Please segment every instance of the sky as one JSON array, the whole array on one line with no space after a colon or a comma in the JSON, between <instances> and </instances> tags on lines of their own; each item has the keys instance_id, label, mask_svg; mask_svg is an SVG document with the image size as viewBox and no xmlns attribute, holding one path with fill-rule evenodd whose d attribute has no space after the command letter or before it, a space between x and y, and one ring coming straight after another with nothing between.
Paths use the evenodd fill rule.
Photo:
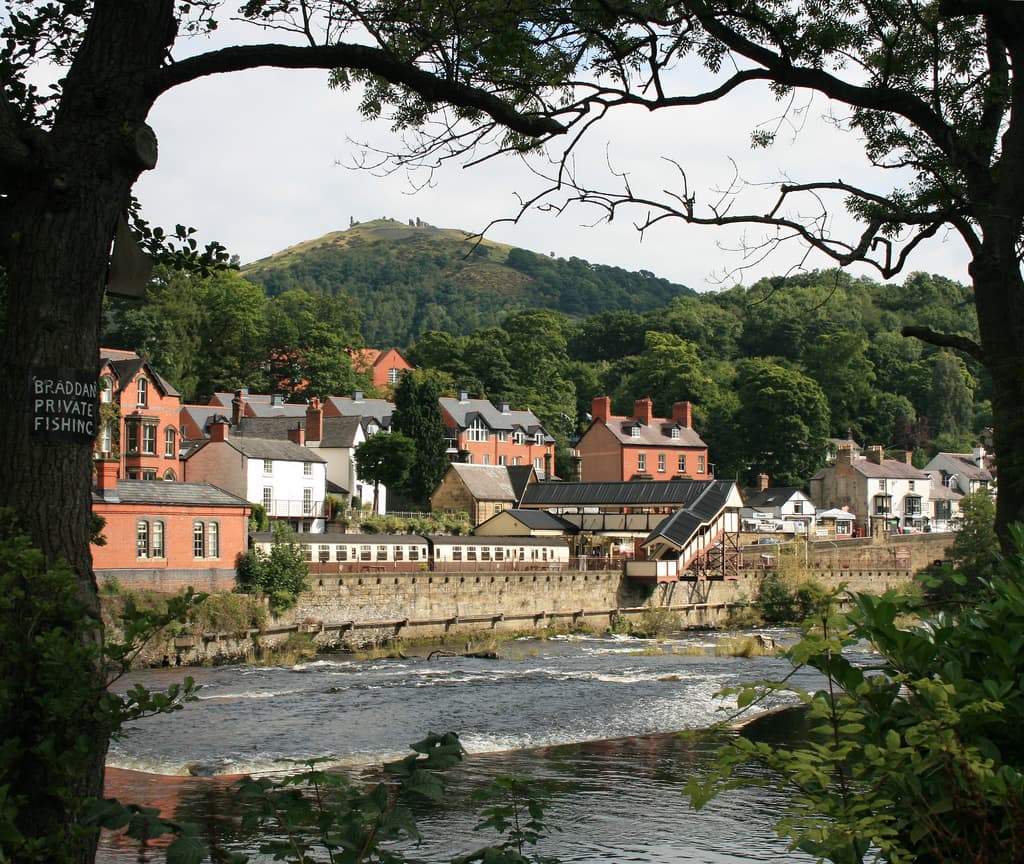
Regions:
<instances>
[{"instance_id":1,"label":"sky","mask_svg":"<svg viewBox=\"0 0 1024 864\"><path fill-rule=\"evenodd\" d=\"M388 217L404 222L417 218L435 226L476 232L519 213L519 196L528 197L542 187L537 177L515 157L503 157L470 167L448 162L430 179L398 172L388 175L355 168L364 144L394 150L400 141L384 121L364 122L357 109L358 94L329 90L325 72L263 69L210 77L179 87L160 97L148 119L159 140L159 163L135 185L145 216L153 225L194 225L202 242L216 239L247 264L294 244L347 228L351 222ZM627 173L634 192L660 198L681 188L671 159L686 167L690 188L701 203L715 200L737 173L756 183L837 179L878 187L878 172L868 166L856 138L821 120L830 108L820 97L796 117L800 127L783 124L772 148L754 151L748 144L753 124L772 121L781 110L765 91L750 88L719 104L652 114L634 109L614 114L592 130L577 158L577 172L599 188L617 187L609 167ZM803 267L832 266L824 256L804 260L804 248L789 242L763 261L743 257L741 232L669 221L640 234L634 225L646 215L639 209L619 213L607 224L598 210L572 205L560 213L530 211L516 222L495 224L485 232L489 239L556 256L650 272L700 291L714 290ZM967 282L966 252L957 235L940 235L917 252L908 271L923 270ZM772 196L748 189L749 210L769 210ZM850 235L853 226L840 215L832 225L833 233ZM192 43L183 54L209 49L218 43ZM876 271L861 267L850 272L880 278ZM747 229L747 244L761 234Z\"/></svg>"}]
</instances>

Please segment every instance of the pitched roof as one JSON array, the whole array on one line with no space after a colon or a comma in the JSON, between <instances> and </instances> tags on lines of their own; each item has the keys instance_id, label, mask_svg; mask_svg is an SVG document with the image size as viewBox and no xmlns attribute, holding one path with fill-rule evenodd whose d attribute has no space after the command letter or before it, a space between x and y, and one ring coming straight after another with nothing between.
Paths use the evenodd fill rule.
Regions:
<instances>
[{"instance_id":1,"label":"pitched roof","mask_svg":"<svg viewBox=\"0 0 1024 864\"><path fill-rule=\"evenodd\" d=\"M780 507L789 501L797 494L801 494L805 498L809 498L798 485L787 487L770 487L764 490L747 490L743 492L744 505L751 508L760 507Z\"/></svg>"},{"instance_id":2,"label":"pitched roof","mask_svg":"<svg viewBox=\"0 0 1024 864\"><path fill-rule=\"evenodd\" d=\"M473 497L477 500L500 501L516 501L516 496L506 466L480 465L461 463L452 463L447 470L455 473Z\"/></svg>"},{"instance_id":3,"label":"pitched roof","mask_svg":"<svg viewBox=\"0 0 1024 864\"><path fill-rule=\"evenodd\" d=\"M714 481L697 481L704 487L693 500L660 523L640 544L645 545L657 539L663 539L682 549L700 527L713 521L725 508L733 495L738 492L733 481L712 480Z\"/></svg>"},{"instance_id":4,"label":"pitched roof","mask_svg":"<svg viewBox=\"0 0 1024 864\"><path fill-rule=\"evenodd\" d=\"M900 460L882 459L880 464L867 459L857 459L852 462L852 467L859 473L868 478L905 479L928 481L929 477L924 471Z\"/></svg>"},{"instance_id":5,"label":"pitched roof","mask_svg":"<svg viewBox=\"0 0 1024 864\"><path fill-rule=\"evenodd\" d=\"M484 524L494 519L511 517L528 529L538 531L555 531L576 534L580 530L577 526L554 515L541 510L509 508L489 518Z\"/></svg>"},{"instance_id":6,"label":"pitched roof","mask_svg":"<svg viewBox=\"0 0 1024 864\"><path fill-rule=\"evenodd\" d=\"M586 482L557 481L533 483L526 488L520 505L557 507L584 506L651 506L682 505L693 501L703 492L708 483L722 482L730 486L735 485L730 481L676 480L661 481L628 481Z\"/></svg>"},{"instance_id":7,"label":"pitched roof","mask_svg":"<svg viewBox=\"0 0 1024 864\"><path fill-rule=\"evenodd\" d=\"M341 416L348 416L373 419L381 426L386 428L391 426L391 417L394 411L394 404L384 399L341 397L328 397L325 406L325 420L327 415L327 408Z\"/></svg>"},{"instance_id":8,"label":"pitched roof","mask_svg":"<svg viewBox=\"0 0 1024 864\"><path fill-rule=\"evenodd\" d=\"M484 535L477 536L473 535L464 536L454 535L429 535L427 539L435 546L447 546L472 544L485 545L532 546L566 546L567 542L563 538L547 537L515 536L504 537L497 535L492 536Z\"/></svg>"},{"instance_id":9,"label":"pitched roof","mask_svg":"<svg viewBox=\"0 0 1024 864\"><path fill-rule=\"evenodd\" d=\"M502 410L508 406L504 402L500 409L486 399L461 399L453 397L440 397L439 402L442 408L451 418L459 429L466 429L477 417L491 430L497 432L510 432L520 429L526 434L543 433L546 442L550 443L554 440L544 429L540 421L531 410Z\"/></svg>"},{"instance_id":10,"label":"pitched roof","mask_svg":"<svg viewBox=\"0 0 1024 864\"><path fill-rule=\"evenodd\" d=\"M597 424L603 424L621 444L635 446L678 447L692 447L707 448L706 444L693 428L671 419L653 418L652 423L648 425L634 418L612 416L605 422L597 417L584 434L584 437ZM673 437L673 429L678 430L678 437ZM633 429L638 430L634 436Z\"/></svg>"},{"instance_id":11,"label":"pitched roof","mask_svg":"<svg viewBox=\"0 0 1024 864\"><path fill-rule=\"evenodd\" d=\"M423 535L401 534L375 534L319 533L301 532L289 536L289 541L302 545L333 544L403 544L417 545L427 540ZM250 536L254 542L274 542L274 532L251 532Z\"/></svg>"},{"instance_id":12,"label":"pitched roof","mask_svg":"<svg viewBox=\"0 0 1024 864\"><path fill-rule=\"evenodd\" d=\"M532 465L519 465L517 466L507 466L507 470L514 493L516 502L521 500L524 492L528 485L536 480L536 472Z\"/></svg>"},{"instance_id":13,"label":"pitched roof","mask_svg":"<svg viewBox=\"0 0 1024 864\"><path fill-rule=\"evenodd\" d=\"M118 392L122 392L135 378L138 373L144 368L149 379L153 381L162 393L169 396L180 396L179 392L150 365L148 361L131 352L115 352L124 355L130 355L120 359L105 357L103 348L101 351L101 368L104 364L109 367L116 380Z\"/></svg>"},{"instance_id":14,"label":"pitched roof","mask_svg":"<svg viewBox=\"0 0 1024 864\"><path fill-rule=\"evenodd\" d=\"M956 453L940 451L926 467L931 466L932 462L946 463L953 467L954 471L961 474L968 479L975 480L989 481L993 479L991 471L984 467L979 467L973 453ZM989 458L985 457L987 462Z\"/></svg>"},{"instance_id":15,"label":"pitched roof","mask_svg":"<svg viewBox=\"0 0 1024 864\"><path fill-rule=\"evenodd\" d=\"M94 502L133 504L143 504L157 506L184 506L247 507L251 506L248 501L211 484L200 482L174 482L159 480L140 480L124 479L117 481L115 494L106 496L98 490L93 490L92 497Z\"/></svg>"},{"instance_id":16,"label":"pitched roof","mask_svg":"<svg viewBox=\"0 0 1024 864\"><path fill-rule=\"evenodd\" d=\"M325 463L327 460L314 449L310 449L289 440L280 440L252 437L229 437L223 442L248 458L281 461ZM189 453L188 458L217 442L206 440Z\"/></svg>"}]
</instances>

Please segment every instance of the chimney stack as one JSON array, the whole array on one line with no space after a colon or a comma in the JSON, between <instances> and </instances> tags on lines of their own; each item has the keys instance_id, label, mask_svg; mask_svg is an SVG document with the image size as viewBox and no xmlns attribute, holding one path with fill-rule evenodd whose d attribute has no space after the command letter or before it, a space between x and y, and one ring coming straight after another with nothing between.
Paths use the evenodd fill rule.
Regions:
<instances>
[{"instance_id":1,"label":"chimney stack","mask_svg":"<svg viewBox=\"0 0 1024 864\"><path fill-rule=\"evenodd\" d=\"M115 490L118 478L119 468L119 460L115 459L100 459L95 461L96 471L96 487L103 497L110 498L105 493Z\"/></svg>"},{"instance_id":2,"label":"chimney stack","mask_svg":"<svg viewBox=\"0 0 1024 864\"><path fill-rule=\"evenodd\" d=\"M600 420L608 424L611 415L611 400L609 396L601 396L592 398L591 414L593 420Z\"/></svg>"},{"instance_id":3,"label":"chimney stack","mask_svg":"<svg viewBox=\"0 0 1024 864\"><path fill-rule=\"evenodd\" d=\"M323 411L319 397L313 397L307 407L306 414L306 440L313 442L318 442L322 440L323 436Z\"/></svg>"},{"instance_id":4,"label":"chimney stack","mask_svg":"<svg viewBox=\"0 0 1024 864\"><path fill-rule=\"evenodd\" d=\"M867 459L874 464L881 465L884 458L884 448L880 445L872 445L867 448Z\"/></svg>"},{"instance_id":5,"label":"chimney stack","mask_svg":"<svg viewBox=\"0 0 1024 864\"><path fill-rule=\"evenodd\" d=\"M907 450L903 452L903 460L906 465L912 465L913 450Z\"/></svg>"},{"instance_id":6,"label":"chimney stack","mask_svg":"<svg viewBox=\"0 0 1024 864\"><path fill-rule=\"evenodd\" d=\"M837 448L836 455L836 464L841 465L848 466L852 465L853 457L853 446L841 445Z\"/></svg>"},{"instance_id":7,"label":"chimney stack","mask_svg":"<svg viewBox=\"0 0 1024 864\"><path fill-rule=\"evenodd\" d=\"M673 421L687 428L692 428L692 406L690 401L680 401L673 404L672 417Z\"/></svg>"},{"instance_id":8,"label":"chimney stack","mask_svg":"<svg viewBox=\"0 0 1024 864\"><path fill-rule=\"evenodd\" d=\"M228 429L228 422L226 418L221 415L217 415L212 420L209 427L209 437L212 442L222 442L227 440L229 434Z\"/></svg>"},{"instance_id":9,"label":"chimney stack","mask_svg":"<svg viewBox=\"0 0 1024 864\"><path fill-rule=\"evenodd\" d=\"M759 492L765 492L769 487L769 476L765 473L761 473L757 475L757 488Z\"/></svg>"},{"instance_id":10,"label":"chimney stack","mask_svg":"<svg viewBox=\"0 0 1024 864\"><path fill-rule=\"evenodd\" d=\"M232 409L232 413L231 420L232 424L237 426L244 415L245 411L245 404L244 391L240 389L236 391L231 403Z\"/></svg>"},{"instance_id":11,"label":"chimney stack","mask_svg":"<svg viewBox=\"0 0 1024 864\"><path fill-rule=\"evenodd\" d=\"M648 426L652 425L653 417L653 405L652 401L648 396L634 401L634 418L638 421Z\"/></svg>"},{"instance_id":12,"label":"chimney stack","mask_svg":"<svg viewBox=\"0 0 1024 864\"><path fill-rule=\"evenodd\" d=\"M985 463L986 451L984 447L979 445L980 446L974 447L972 452L975 465L980 469L985 469Z\"/></svg>"},{"instance_id":13,"label":"chimney stack","mask_svg":"<svg viewBox=\"0 0 1024 864\"><path fill-rule=\"evenodd\" d=\"M304 447L306 438L305 430L300 422L294 429L289 429L287 433L289 440Z\"/></svg>"}]
</instances>

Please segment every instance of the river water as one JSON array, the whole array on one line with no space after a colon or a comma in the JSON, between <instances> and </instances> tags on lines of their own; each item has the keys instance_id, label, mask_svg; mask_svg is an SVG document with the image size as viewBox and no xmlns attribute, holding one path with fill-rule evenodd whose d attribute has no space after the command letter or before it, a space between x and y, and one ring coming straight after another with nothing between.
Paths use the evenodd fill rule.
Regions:
<instances>
[{"instance_id":1,"label":"river water","mask_svg":"<svg viewBox=\"0 0 1024 864\"><path fill-rule=\"evenodd\" d=\"M497 774L526 774L558 784L546 811L549 823L560 828L541 850L566 862L636 862L640 864L723 863L812 860L790 852L771 830L785 803L765 788L736 790L695 813L680 793L689 775L710 764L711 745L677 739L672 732L706 726L721 718L725 704L714 694L744 680L782 677L790 668L781 658L715 656L714 642L728 637L702 633L654 643L636 639L584 637L503 642L497 659L413 656L403 659L354 660L330 655L293 667L234 666L192 670L162 669L135 672L125 686L136 681L154 689L168 686L188 671L202 686L198 700L177 713L138 721L110 748L107 795L160 808L165 815L205 824L225 843L251 852L259 840L239 833L230 785L239 774L287 770L286 760L317 758L355 774L408 753L407 745L430 732L457 731L469 755L453 776L446 804L418 814L425 842L410 853L420 861L441 862L482 845L488 838L473 831L479 806L469 799L471 790ZM101 847L100 864L139 861L138 848L108 835ZM162 860L155 851L146 860Z\"/></svg>"}]
</instances>

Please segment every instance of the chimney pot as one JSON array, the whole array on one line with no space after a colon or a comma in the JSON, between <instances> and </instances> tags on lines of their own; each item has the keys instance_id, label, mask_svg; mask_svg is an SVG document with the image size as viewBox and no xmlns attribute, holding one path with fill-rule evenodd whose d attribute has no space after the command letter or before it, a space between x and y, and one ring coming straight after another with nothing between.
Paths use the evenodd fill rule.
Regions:
<instances>
[{"instance_id":1,"label":"chimney pot","mask_svg":"<svg viewBox=\"0 0 1024 864\"><path fill-rule=\"evenodd\" d=\"M867 459L874 464L881 465L884 458L884 448L879 445L872 445L867 448Z\"/></svg>"},{"instance_id":2,"label":"chimney pot","mask_svg":"<svg viewBox=\"0 0 1024 864\"><path fill-rule=\"evenodd\" d=\"M305 430L301 424L299 424L293 429L288 429L288 439L293 442L300 445L304 445L306 439Z\"/></svg>"}]
</instances>

